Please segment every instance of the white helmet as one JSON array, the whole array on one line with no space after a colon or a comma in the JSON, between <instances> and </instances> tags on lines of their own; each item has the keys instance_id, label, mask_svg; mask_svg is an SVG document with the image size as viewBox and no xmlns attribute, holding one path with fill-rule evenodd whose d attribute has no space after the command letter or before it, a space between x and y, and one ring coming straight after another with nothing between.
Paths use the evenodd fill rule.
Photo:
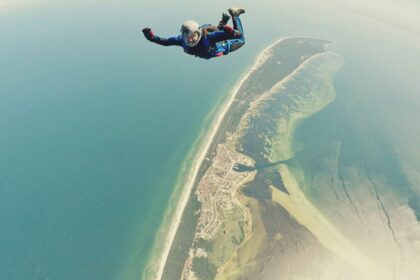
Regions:
<instances>
[{"instance_id":1,"label":"white helmet","mask_svg":"<svg viewBox=\"0 0 420 280\"><path fill-rule=\"evenodd\" d=\"M202 32L200 27L198 23L194 21L190 20L183 22L181 29L181 33L184 41L187 46L192 47L196 46L200 40L202 35Z\"/></svg>"}]
</instances>

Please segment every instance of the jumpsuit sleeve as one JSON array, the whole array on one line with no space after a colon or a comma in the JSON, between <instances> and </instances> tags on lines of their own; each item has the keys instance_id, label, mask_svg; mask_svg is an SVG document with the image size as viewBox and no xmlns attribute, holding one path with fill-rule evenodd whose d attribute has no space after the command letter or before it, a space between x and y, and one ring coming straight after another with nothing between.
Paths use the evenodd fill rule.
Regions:
<instances>
[{"instance_id":1,"label":"jumpsuit sleeve","mask_svg":"<svg viewBox=\"0 0 420 280\"><path fill-rule=\"evenodd\" d=\"M150 41L163 46L180 46L182 45L182 41L181 36L172 37L168 38L164 38L154 35L153 37L149 39Z\"/></svg>"}]
</instances>

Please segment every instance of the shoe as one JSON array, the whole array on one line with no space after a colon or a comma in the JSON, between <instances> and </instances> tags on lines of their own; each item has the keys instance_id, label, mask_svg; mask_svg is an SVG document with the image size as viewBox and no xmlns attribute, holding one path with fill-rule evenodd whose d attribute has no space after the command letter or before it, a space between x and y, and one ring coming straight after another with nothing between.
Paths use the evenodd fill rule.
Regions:
<instances>
[{"instance_id":1,"label":"shoe","mask_svg":"<svg viewBox=\"0 0 420 280\"><path fill-rule=\"evenodd\" d=\"M228 10L230 14L233 17L231 18L237 17L246 12L245 11L245 10L241 8L229 8Z\"/></svg>"},{"instance_id":2,"label":"shoe","mask_svg":"<svg viewBox=\"0 0 420 280\"><path fill-rule=\"evenodd\" d=\"M227 24L230 19L230 16L228 14L224 13L222 15L222 20L220 21L218 26L221 27L226 26L224 25L228 25Z\"/></svg>"},{"instance_id":3,"label":"shoe","mask_svg":"<svg viewBox=\"0 0 420 280\"><path fill-rule=\"evenodd\" d=\"M223 24L226 25L230 19L230 16L228 14L224 13L222 14L222 18L221 22L225 23Z\"/></svg>"}]
</instances>

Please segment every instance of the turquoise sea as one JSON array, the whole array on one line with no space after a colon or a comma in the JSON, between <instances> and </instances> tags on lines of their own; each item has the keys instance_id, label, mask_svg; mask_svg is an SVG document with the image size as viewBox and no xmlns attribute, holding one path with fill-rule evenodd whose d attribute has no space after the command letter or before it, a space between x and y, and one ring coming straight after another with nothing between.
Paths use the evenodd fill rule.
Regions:
<instances>
[{"instance_id":1,"label":"turquoise sea","mask_svg":"<svg viewBox=\"0 0 420 280\"><path fill-rule=\"evenodd\" d=\"M377 125L382 116L396 116L391 107L395 90L401 89L400 110L408 103L412 104L413 117L419 105L415 94L419 88L414 76L419 66L411 62L410 57L419 55L418 38L397 28L388 33L388 25L330 5L320 8L318 0L310 3L287 1L280 3L243 1L248 13L242 17L248 44L237 53L217 60L205 61L186 56L178 48L165 48L149 44L139 35L141 27L150 26L161 36L176 34L182 21L193 17L204 23L217 23L221 13L232 4L218 0L205 10L200 3L190 0L179 3L156 1L85 1L17 0L0 6L0 244L0 279L138 279L153 250L153 244L183 162L204 127L205 120L252 63L254 58L266 45L283 36L306 35L337 41L336 50L347 59L347 72L337 78L339 91L356 95L339 106L354 106L370 112L377 107L372 119ZM350 90L348 73L358 73L357 78L372 74L374 79L354 79L357 91ZM390 81L382 84L383 76L403 79L404 87L392 86ZM394 126L386 125L383 131L390 141L401 141L390 136L396 134ZM380 92L385 96L381 105L376 104ZM368 35L378 31L374 42ZM350 113L347 117L349 121L355 116Z\"/></svg>"},{"instance_id":2,"label":"turquoise sea","mask_svg":"<svg viewBox=\"0 0 420 280\"><path fill-rule=\"evenodd\" d=\"M149 24L167 36L178 31L182 15L165 12L165 21L145 10L157 11L160 6L133 1L71 1L66 3L54 1L17 1L0 7L0 226L1 234L0 279L118 279L121 274L137 279L150 251L182 162L200 132L203 121L224 92L241 72L240 68L248 62L240 62L238 56L222 61L208 62L185 56L180 49L164 49L150 44L140 37L140 28Z\"/></svg>"}]
</instances>

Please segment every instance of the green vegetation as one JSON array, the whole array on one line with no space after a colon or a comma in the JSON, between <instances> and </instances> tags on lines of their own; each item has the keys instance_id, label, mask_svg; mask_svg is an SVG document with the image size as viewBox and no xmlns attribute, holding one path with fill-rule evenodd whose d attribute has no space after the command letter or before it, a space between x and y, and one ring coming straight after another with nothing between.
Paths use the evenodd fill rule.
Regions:
<instances>
[{"instance_id":1,"label":"green vegetation","mask_svg":"<svg viewBox=\"0 0 420 280\"><path fill-rule=\"evenodd\" d=\"M244 229L243 231L244 218L242 210L236 207L235 207L231 213L225 215L225 220L212 241L211 240L212 248L209 252L210 254L209 259L214 265L219 266L223 265L232 255L235 249L240 245L244 238Z\"/></svg>"},{"instance_id":2,"label":"green vegetation","mask_svg":"<svg viewBox=\"0 0 420 280\"><path fill-rule=\"evenodd\" d=\"M194 258L193 265L192 269L200 279L205 280L211 280L215 278L217 271L217 267L211 263L205 258L199 257L201 258Z\"/></svg>"}]
</instances>

